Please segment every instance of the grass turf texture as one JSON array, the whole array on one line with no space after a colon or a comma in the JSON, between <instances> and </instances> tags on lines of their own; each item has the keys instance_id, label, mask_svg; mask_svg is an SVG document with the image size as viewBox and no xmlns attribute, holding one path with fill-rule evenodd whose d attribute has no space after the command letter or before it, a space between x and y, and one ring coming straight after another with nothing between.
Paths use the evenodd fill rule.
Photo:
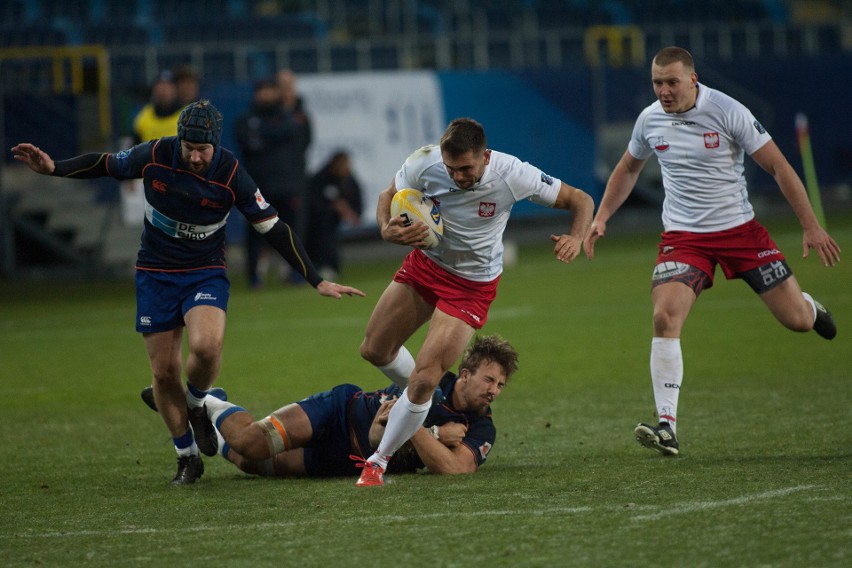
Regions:
<instances>
[{"instance_id":1,"label":"grass turf texture","mask_svg":"<svg viewBox=\"0 0 852 568\"><path fill-rule=\"evenodd\" d=\"M651 327L649 280L657 234L611 236L599 243L597 260L565 266L553 261L546 234L538 246L520 248L520 262L506 271L485 332L499 333L517 345L522 367L493 407L499 436L487 464L474 476L397 475L383 488L354 488L355 479L275 480L247 477L222 460L208 458L201 483L180 489L167 485L175 471L174 452L162 422L139 400L139 390L150 382L142 341L132 329L135 312L132 283L50 284L1 283L0 358L2 385L3 462L0 477L0 550L3 566L144 566L153 565L316 566L372 564L376 554L387 565L428 566L630 566L662 564L684 566L846 566L852 556L851 329L850 260L831 270L800 258L800 232L790 223L766 223L804 287L833 311L840 331L834 342L782 329L744 283L717 276L717 286L701 295L682 337L686 372L680 408L681 457L665 459L639 446L631 436L635 422L655 420L648 368ZM398 262L349 266L342 281L367 291L368 299L325 300L306 288L271 287L255 293L234 282L220 385L259 419L282 404L346 381L371 389L385 386L381 375L358 357L358 347L369 314ZM831 219L833 236L852 254L852 230L848 219ZM408 344L415 354L423 333Z\"/></svg>"}]
</instances>

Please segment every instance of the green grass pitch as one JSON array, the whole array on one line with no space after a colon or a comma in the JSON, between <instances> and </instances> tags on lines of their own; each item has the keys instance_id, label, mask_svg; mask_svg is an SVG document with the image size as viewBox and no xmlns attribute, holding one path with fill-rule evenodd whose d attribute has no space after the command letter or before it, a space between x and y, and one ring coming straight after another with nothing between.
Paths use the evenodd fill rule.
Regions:
<instances>
[{"instance_id":1,"label":"green grass pitch","mask_svg":"<svg viewBox=\"0 0 852 568\"><path fill-rule=\"evenodd\" d=\"M547 233L536 246L521 246L518 264L507 269L485 330L512 340L521 354L521 368L493 408L499 436L487 464L473 476L396 475L385 488L354 488L354 479L276 480L248 477L220 459L206 458L206 473L198 485L178 489L167 484L174 473L174 452L162 422L138 398L150 378L142 341L132 328L136 309L130 281L67 284L0 282L0 449L0 562L5 566L364 566L847 566L852 564L852 360L852 224L848 217L828 220L847 257L833 270L801 257L801 233L790 220L766 223L805 289L832 309L840 329L835 341L784 330L744 283L717 276L716 286L702 295L683 333L685 375L680 410L681 457L665 459L637 445L631 434L635 423L655 419L648 367L651 326L649 279L657 234L634 234L616 217L609 237L598 244L598 259L566 266L552 260ZM231 399L261 417L278 406L342 382L354 382L369 389L385 386L382 376L357 356L366 319L399 262L350 265L341 281L364 289L369 298L332 301L307 290L275 286L251 293L235 274L220 385L228 390ZM419 334L408 344L415 354L423 335Z\"/></svg>"}]
</instances>

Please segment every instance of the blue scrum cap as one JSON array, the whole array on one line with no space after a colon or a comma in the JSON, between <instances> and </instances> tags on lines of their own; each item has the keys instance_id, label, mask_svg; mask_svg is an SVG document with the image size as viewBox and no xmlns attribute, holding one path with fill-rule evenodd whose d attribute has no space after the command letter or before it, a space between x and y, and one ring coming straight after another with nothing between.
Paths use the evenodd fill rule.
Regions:
<instances>
[{"instance_id":1,"label":"blue scrum cap","mask_svg":"<svg viewBox=\"0 0 852 568\"><path fill-rule=\"evenodd\" d=\"M220 142L223 123L222 113L207 100L203 99L189 104L182 111L178 119L178 139L190 142L211 144L217 147Z\"/></svg>"}]
</instances>

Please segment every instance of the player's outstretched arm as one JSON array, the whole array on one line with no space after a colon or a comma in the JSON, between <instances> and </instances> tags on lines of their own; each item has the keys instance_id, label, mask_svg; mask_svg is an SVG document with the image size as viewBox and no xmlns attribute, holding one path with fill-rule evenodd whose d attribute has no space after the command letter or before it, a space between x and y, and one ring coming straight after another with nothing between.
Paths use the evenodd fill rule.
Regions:
<instances>
[{"instance_id":1,"label":"player's outstretched arm","mask_svg":"<svg viewBox=\"0 0 852 568\"><path fill-rule=\"evenodd\" d=\"M51 175L55 169L55 163L48 154L34 145L29 143L22 143L15 146L11 149L14 159L27 165L34 172L44 175Z\"/></svg>"},{"instance_id":2,"label":"player's outstretched arm","mask_svg":"<svg viewBox=\"0 0 852 568\"><path fill-rule=\"evenodd\" d=\"M815 250L824 266L834 266L840 259L841 249L831 236L821 227L808 198L807 192L800 178L774 142L770 140L758 150L752 154L752 158L768 173L775 179L782 193L794 211L803 229L803 258L808 258L810 248Z\"/></svg>"},{"instance_id":3,"label":"player's outstretched arm","mask_svg":"<svg viewBox=\"0 0 852 568\"><path fill-rule=\"evenodd\" d=\"M330 281L322 280L316 287L317 290L322 296L331 297L338 299L344 295L351 296L357 296L364 297L365 293L358 289L349 286L341 285Z\"/></svg>"},{"instance_id":4,"label":"player's outstretched arm","mask_svg":"<svg viewBox=\"0 0 852 568\"><path fill-rule=\"evenodd\" d=\"M275 218L254 225L256 230L260 231L275 250L303 277L322 295L328 297L339 298L345 295L366 296L362 291L348 286L344 286L323 280L316 270L306 252L300 240L290 226L279 219Z\"/></svg>"},{"instance_id":5,"label":"player's outstretched arm","mask_svg":"<svg viewBox=\"0 0 852 568\"><path fill-rule=\"evenodd\" d=\"M554 252L557 259L568 264L578 256L582 248L582 244L590 225L594 209L594 203L592 199L586 192L566 184L563 182L553 207L570 211L572 215L572 225L569 233L560 235L550 235L551 240L555 243Z\"/></svg>"},{"instance_id":6,"label":"player's outstretched arm","mask_svg":"<svg viewBox=\"0 0 852 568\"><path fill-rule=\"evenodd\" d=\"M600 204L589 231L585 237L583 244L584 251L589 260L594 259L594 247L597 240L605 235L607 221L620 207L631 193L644 166L646 160L640 160L632 156L629 151L625 151L609 178Z\"/></svg>"}]
</instances>

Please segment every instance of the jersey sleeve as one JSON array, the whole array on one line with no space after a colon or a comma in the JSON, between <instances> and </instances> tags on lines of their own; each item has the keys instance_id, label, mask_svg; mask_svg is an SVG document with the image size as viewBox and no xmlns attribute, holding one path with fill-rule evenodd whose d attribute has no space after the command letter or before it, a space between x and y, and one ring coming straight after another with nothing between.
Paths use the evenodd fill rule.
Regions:
<instances>
[{"instance_id":1,"label":"jersey sleeve","mask_svg":"<svg viewBox=\"0 0 852 568\"><path fill-rule=\"evenodd\" d=\"M474 455L478 466L481 466L486 460L489 453L492 448L496 438L496 429L491 419L490 415L479 417L470 424L468 430L462 443L468 447Z\"/></svg>"},{"instance_id":2,"label":"jersey sleeve","mask_svg":"<svg viewBox=\"0 0 852 568\"><path fill-rule=\"evenodd\" d=\"M276 209L265 199L256 183L242 166L238 166L235 173L235 182L232 186L234 191L235 205L251 224L263 222L278 216Z\"/></svg>"},{"instance_id":3,"label":"jersey sleeve","mask_svg":"<svg viewBox=\"0 0 852 568\"><path fill-rule=\"evenodd\" d=\"M644 110L639 116L635 122L627 149L631 156L639 160L645 160L651 157L653 150L647 141L644 131L645 121L650 107Z\"/></svg>"},{"instance_id":4,"label":"jersey sleeve","mask_svg":"<svg viewBox=\"0 0 852 568\"><path fill-rule=\"evenodd\" d=\"M65 160L55 161L53 176L80 179L91 179L108 176L119 180L141 178L144 167L152 161L153 142L147 142L113 154L107 153L89 153Z\"/></svg>"},{"instance_id":5,"label":"jersey sleeve","mask_svg":"<svg viewBox=\"0 0 852 568\"><path fill-rule=\"evenodd\" d=\"M423 172L435 162L434 153L437 147L434 145L428 145L418 149L409 156L395 176L395 186L397 190L407 188L411 188L421 190L425 187L425 181L423 178Z\"/></svg>"},{"instance_id":6,"label":"jersey sleeve","mask_svg":"<svg viewBox=\"0 0 852 568\"><path fill-rule=\"evenodd\" d=\"M762 147L771 140L771 137L762 125L745 106L738 102L733 105L733 111L727 115L729 131L731 135L749 156Z\"/></svg>"},{"instance_id":7,"label":"jersey sleeve","mask_svg":"<svg viewBox=\"0 0 852 568\"><path fill-rule=\"evenodd\" d=\"M555 203L561 187L561 180L554 178L528 162L524 162L513 156L503 154L500 156L508 159L508 163L504 172L505 179L517 201L527 199L535 204L551 208ZM492 152L492 159L495 159L495 152Z\"/></svg>"}]
</instances>

